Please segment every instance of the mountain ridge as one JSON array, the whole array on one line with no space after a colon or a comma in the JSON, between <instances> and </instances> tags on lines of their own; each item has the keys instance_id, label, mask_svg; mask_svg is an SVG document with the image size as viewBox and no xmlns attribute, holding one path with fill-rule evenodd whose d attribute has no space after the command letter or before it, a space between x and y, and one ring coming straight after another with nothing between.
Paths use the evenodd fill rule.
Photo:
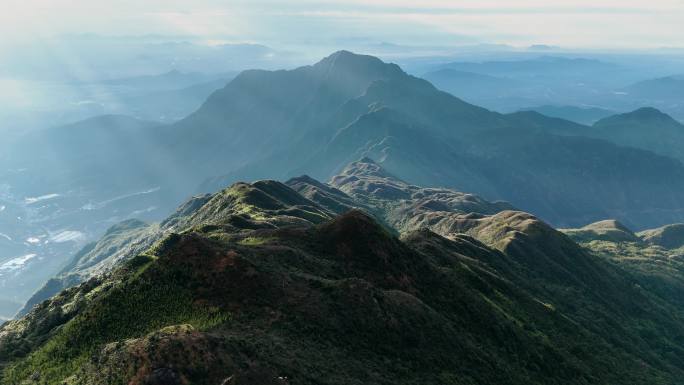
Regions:
<instances>
[{"instance_id":1,"label":"mountain ridge","mask_svg":"<svg viewBox=\"0 0 684 385\"><path fill-rule=\"evenodd\" d=\"M3 382L60 383L64 380L80 383L180 384L184 383L285 384L313 384L324 378L333 385L359 381L367 383L412 383L416 382L542 384L557 381L573 384L611 383L646 384L675 384L684 369L684 362L665 351L679 351L674 340L684 334L684 325L668 313L682 311L667 302L656 302L649 294L634 287L620 269L591 254L533 216L460 192L412 186L397 179L369 159L360 159L334 181L342 190L303 176L287 182L298 190L276 181L238 183L209 196L201 196L184 204L162 225L174 227L143 253L133 253L113 271L90 279L35 307L25 318L0 326L0 366ZM400 225L426 213L452 218L454 226L402 226L400 239L373 217L380 216ZM335 215L332 199L371 208L369 213L354 209ZM468 212L473 201L491 214ZM668 327L656 329L639 327L650 321ZM397 200L397 189L404 190L404 204ZM123 231L136 223L116 227Z\"/></svg>"}]
</instances>

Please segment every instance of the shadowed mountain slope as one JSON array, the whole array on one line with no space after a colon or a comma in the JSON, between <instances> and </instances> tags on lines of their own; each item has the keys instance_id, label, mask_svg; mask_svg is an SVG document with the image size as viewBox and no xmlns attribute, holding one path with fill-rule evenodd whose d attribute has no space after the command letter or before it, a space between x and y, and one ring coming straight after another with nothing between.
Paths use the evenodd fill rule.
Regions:
<instances>
[{"instance_id":1,"label":"shadowed mountain slope","mask_svg":"<svg viewBox=\"0 0 684 385\"><path fill-rule=\"evenodd\" d=\"M684 220L684 202L678 192L684 188L684 165L650 153L616 146L606 141L649 149L664 155L676 155L634 142L622 141L611 133L601 137L607 141L572 137L567 135L590 135L593 128L532 113L503 115L473 105L437 89L427 81L406 74L397 65L385 63L378 59L341 50L313 65L285 71L246 70L211 96L196 112L172 125L149 127L141 123L83 122L77 131L65 127L55 130L56 143L72 143L58 152L68 154L61 169L59 159L40 157L42 164L20 182L40 195L67 180L85 191L97 190L91 200L107 202L113 189L126 194L158 187L159 207L153 213L158 216L202 183L204 192L212 192L237 181L270 178L286 179L304 174L323 180L340 172L347 163L368 156L382 163L388 170L411 183L471 191L492 200L505 200L558 226L571 227L612 216L639 230ZM106 180L92 170L101 169L114 177ZM542 60L540 65L567 63L562 60ZM568 61L571 65L597 64ZM90 157L97 161L82 162Z\"/></svg>"},{"instance_id":2,"label":"shadowed mountain slope","mask_svg":"<svg viewBox=\"0 0 684 385\"><path fill-rule=\"evenodd\" d=\"M608 139L622 145L646 149L662 155L670 156L684 162L684 126L673 118L653 108L642 108L629 113L612 116L600 120L593 125L594 136Z\"/></svg>"},{"instance_id":3,"label":"shadowed mountain slope","mask_svg":"<svg viewBox=\"0 0 684 385\"><path fill-rule=\"evenodd\" d=\"M237 180L278 176L284 179L304 174L320 179L326 179L338 173L348 163L365 156L377 160L388 170L409 182L426 186L444 186L477 193L492 200L506 200L557 225L571 227L608 217L615 217L635 228L641 229L680 220L684 203L679 193L684 167L676 161L646 151L616 146L612 137L601 140L579 137L592 135L593 128L531 112L502 115L467 103L447 93L438 90L428 82L391 69L393 65L386 65L389 75L368 83L357 95L327 110L326 118L299 124L297 134L278 141L280 146L275 149L259 151L261 158L250 161L228 175L207 180L201 188L208 192ZM347 60L358 63L354 68L381 65L366 57L345 53ZM291 124L280 119L280 126Z\"/></svg>"},{"instance_id":4,"label":"shadowed mountain slope","mask_svg":"<svg viewBox=\"0 0 684 385\"><path fill-rule=\"evenodd\" d=\"M667 225L657 229L643 231L638 234L647 243L660 246L669 249L675 249L684 247L684 224L675 224Z\"/></svg>"}]
</instances>

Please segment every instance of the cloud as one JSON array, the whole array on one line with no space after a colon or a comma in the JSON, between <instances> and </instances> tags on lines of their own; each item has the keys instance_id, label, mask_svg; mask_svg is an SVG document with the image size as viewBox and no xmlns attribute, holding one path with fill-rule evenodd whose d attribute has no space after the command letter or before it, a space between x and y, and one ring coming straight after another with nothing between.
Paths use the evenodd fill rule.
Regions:
<instances>
[{"instance_id":1,"label":"cloud","mask_svg":"<svg viewBox=\"0 0 684 385\"><path fill-rule=\"evenodd\" d=\"M443 43L486 41L522 45L540 42L563 46L592 47L631 46L637 47L679 45L684 39L684 30L680 26L684 16L684 2L677 0L646 1L642 0L517 0L513 1L489 0L470 1L460 0L332 0L328 1L302 0L293 1L275 0L197 0L192 2L177 0L112 0L104 3L87 0L4 0L0 14L0 42L73 33L187 35L212 39L287 44L334 41L340 37L373 36L379 41L395 41L400 43L439 42Z\"/></svg>"}]
</instances>

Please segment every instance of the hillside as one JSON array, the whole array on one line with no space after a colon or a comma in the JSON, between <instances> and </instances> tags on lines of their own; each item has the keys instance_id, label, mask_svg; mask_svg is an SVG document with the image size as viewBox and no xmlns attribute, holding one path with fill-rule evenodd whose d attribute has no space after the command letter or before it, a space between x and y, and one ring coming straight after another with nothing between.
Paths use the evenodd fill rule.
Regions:
<instances>
[{"instance_id":1,"label":"hillside","mask_svg":"<svg viewBox=\"0 0 684 385\"><path fill-rule=\"evenodd\" d=\"M669 156L684 162L684 125L658 110L653 108L642 108L631 112L608 117L600 120L593 125L593 132L594 136L610 140L621 145L646 149L662 155Z\"/></svg>"},{"instance_id":2,"label":"hillside","mask_svg":"<svg viewBox=\"0 0 684 385\"><path fill-rule=\"evenodd\" d=\"M175 204L198 192L212 193L235 182L272 178L284 180L304 174L323 181L339 173L349 163L366 155L409 184L473 192L491 201L503 200L558 227L576 227L605 218L615 218L638 231L684 221L684 165L672 157L676 154L643 145L649 141L620 142L621 129L609 130L609 137L586 138L594 128L532 112L501 114L470 104L378 58L340 50L312 65L280 71L248 70L212 94L195 112L171 125L160 125L123 116L104 116L27 135L0 152L0 184L7 186L1 198L21 214L10 217L0 213L0 232L20 241L11 243L14 251L0 257L3 263L32 254L52 263L32 278L22 273L9 284L20 297L2 299L21 302L44 282L42 278L56 274L71 254L103 234L112 225L131 218L157 222L173 211ZM26 244L25 240L46 239L66 231L80 242ZM570 68L578 62L545 58L529 68ZM160 78L128 80L134 83L164 83L167 77L186 83L181 73ZM581 68L606 68L602 63L581 63ZM677 149L674 138L669 147Z\"/></svg>"},{"instance_id":3,"label":"hillside","mask_svg":"<svg viewBox=\"0 0 684 385\"><path fill-rule=\"evenodd\" d=\"M684 96L684 77L680 76L669 76L659 78L646 80L633 84L626 88L626 91L629 92L632 96L645 99L650 99L658 101L667 100L681 100L682 96Z\"/></svg>"},{"instance_id":4,"label":"hillside","mask_svg":"<svg viewBox=\"0 0 684 385\"><path fill-rule=\"evenodd\" d=\"M26 317L0 327L0 359L3 383L78 384L349 384L353 383L542 384L675 384L684 373L680 342L684 335L680 306L674 301L654 297L648 289L637 288L624 270L586 252L564 235L532 216L503 203L491 203L475 195L450 190L423 188L403 182L366 158L349 166L328 185L305 176L288 181L288 185L272 181L239 183L214 194L189 201L159 226L170 230L144 252L136 252L121 260L112 272L97 276L35 307ZM141 227L130 223L118 231ZM366 207L370 214L350 207Z\"/></svg>"},{"instance_id":5,"label":"hillside","mask_svg":"<svg viewBox=\"0 0 684 385\"><path fill-rule=\"evenodd\" d=\"M364 156L378 160L389 171L412 183L428 186L441 186L474 192L493 200L505 200L558 226L573 226L607 217L615 217L639 229L680 221L680 194L675 186L684 174L684 166L673 160L642 151L620 147L603 140L572 137L589 130L587 126L532 113L501 115L470 104L437 89L425 80L412 77L399 70L386 78L373 82L357 96L343 103L331 119L319 121L315 131L279 141L280 146L273 150L263 150L261 158L250 162L223 177L208 179L202 186L202 191L211 191L237 180L272 177L287 178L306 173L318 179L326 179L336 174L349 162ZM348 53L339 53L356 66L376 68L377 61ZM595 185L600 179L602 188L592 190L585 187Z\"/></svg>"},{"instance_id":6,"label":"hillside","mask_svg":"<svg viewBox=\"0 0 684 385\"><path fill-rule=\"evenodd\" d=\"M598 107L582 106L569 106L547 105L524 108L523 111L535 111L547 116L568 120L573 122L587 125L591 125L599 120L615 114L614 111Z\"/></svg>"},{"instance_id":7,"label":"hillside","mask_svg":"<svg viewBox=\"0 0 684 385\"><path fill-rule=\"evenodd\" d=\"M674 224L655 229L647 230L634 234L628 229L624 228L616 230L613 226L612 230L602 225L600 231L590 231L586 229L597 228L595 224L578 230L574 229L562 230L569 236L591 252L613 263L630 272L641 287L646 288L657 300L677 303L680 307L684 302L684 235L681 224ZM605 237L606 231L610 234L622 233L622 236ZM614 221L602 221L603 224Z\"/></svg>"}]
</instances>

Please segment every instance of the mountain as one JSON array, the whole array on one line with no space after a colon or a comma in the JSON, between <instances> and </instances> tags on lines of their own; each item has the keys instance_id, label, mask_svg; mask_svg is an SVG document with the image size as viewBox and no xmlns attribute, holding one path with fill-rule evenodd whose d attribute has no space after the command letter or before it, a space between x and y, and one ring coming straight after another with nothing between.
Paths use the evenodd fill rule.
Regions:
<instances>
[{"instance_id":1,"label":"mountain","mask_svg":"<svg viewBox=\"0 0 684 385\"><path fill-rule=\"evenodd\" d=\"M543 105L543 106L523 108L522 111L534 111L550 117L560 118L581 124L590 125L602 119L615 114L614 111L602 108L594 107L572 106Z\"/></svg>"},{"instance_id":2,"label":"mountain","mask_svg":"<svg viewBox=\"0 0 684 385\"><path fill-rule=\"evenodd\" d=\"M48 280L24 305L22 309L18 312L18 316L23 316L36 305L66 289L77 285L93 277L109 272L129 256L133 254L141 252L150 247L152 242L159 237L158 226L150 225L135 219L131 219L115 225L108 229L100 240L88 244L78 251L74 256L56 276Z\"/></svg>"},{"instance_id":3,"label":"mountain","mask_svg":"<svg viewBox=\"0 0 684 385\"><path fill-rule=\"evenodd\" d=\"M55 127L29 133L12 143L2 143L0 177L0 231L0 265L11 263L7 269L0 269L0 300L8 300L15 304L24 302L51 277L57 273L69 262L68 258L87 243L100 237L111 225L132 217L148 220L158 220L167 215L178 201L186 196L185 192L179 193L166 183L168 171L163 164L147 155L154 146L158 124L121 116L102 116L65 126ZM10 318L21 306L0 313Z\"/></svg>"},{"instance_id":4,"label":"mountain","mask_svg":"<svg viewBox=\"0 0 684 385\"><path fill-rule=\"evenodd\" d=\"M669 100L680 100L684 95L684 77L680 76L668 76L655 79L646 80L633 84L626 88L626 91L632 96L643 99L660 100L658 101Z\"/></svg>"},{"instance_id":5,"label":"mountain","mask_svg":"<svg viewBox=\"0 0 684 385\"><path fill-rule=\"evenodd\" d=\"M189 201L159 226L171 229L144 251L138 251L119 261L113 271L94 277L34 307L26 317L0 326L0 365L3 383L144 384L315 384L384 383L629 384L676 384L684 373L680 341L684 333L681 305L635 283L627 270L589 252L532 215L458 191L430 189L407 184L367 158L350 165L328 185L305 176L286 182L264 181L236 184L212 195ZM340 214L343 205L370 208L372 214L355 208ZM140 224L130 223L119 230L125 231ZM420 223L419 228L394 224Z\"/></svg>"},{"instance_id":6,"label":"mountain","mask_svg":"<svg viewBox=\"0 0 684 385\"><path fill-rule=\"evenodd\" d=\"M500 97L518 92L522 84L511 79L451 69L447 68L429 72L421 76L425 79L438 86L439 88L456 96L468 100L475 100L496 95Z\"/></svg>"},{"instance_id":7,"label":"mountain","mask_svg":"<svg viewBox=\"0 0 684 385\"><path fill-rule=\"evenodd\" d=\"M3 256L3 262L35 254L53 263L41 277L55 276L73 253L117 223L130 218L156 222L173 211L175 204L197 192L214 192L236 181L270 178L284 179L305 174L323 181L340 172L349 163L367 155L395 175L411 184L471 191L491 201L504 200L559 227L575 227L610 216L637 230L683 221L684 165L673 159L595 139L571 136L590 127L533 113L500 114L466 102L436 88L429 81L408 75L398 66L373 57L339 51L313 65L278 71L252 70L244 72L212 94L194 113L172 124L164 125L118 115L109 115L31 133L11 143L0 143L0 184L10 189L0 197L22 213L8 220L0 232L20 241L18 252ZM68 241L43 254L45 240L66 232ZM32 281L22 293L22 302L43 283ZM27 239L43 239L40 244L24 244ZM23 274L15 282L26 282Z\"/></svg>"},{"instance_id":8,"label":"mountain","mask_svg":"<svg viewBox=\"0 0 684 385\"><path fill-rule=\"evenodd\" d=\"M199 83L176 89L139 89L129 90L125 88L120 89L116 86L120 94L116 95L118 105L109 105L110 109L121 114L126 114L142 120L149 120L167 124L181 120L198 109L214 91L221 89L228 83L230 78L223 79L221 78Z\"/></svg>"},{"instance_id":9,"label":"mountain","mask_svg":"<svg viewBox=\"0 0 684 385\"><path fill-rule=\"evenodd\" d=\"M296 125L303 134L280 139L275 149L260 148L261 159L254 160L224 177L209 179L201 188L209 192L237 180L276 176L286 178L305 173L320 179L329 178L352 160L367 156L380 161L386 169L413 183L432 186L445 186L478 193L490 199L506 200L559 226L573 226L606 217L615 217L639 229L679 221L682 197L672 183L684 176L684 168L678 162L643 151L619 147L605 141L568 136L568 127L576 127L580 132L589 128L559 119L550 119L541 115L502 115L467 103L436 88L426 81L405 74L394 66L391 77L371 83L361 94L339 106L334 119L320 120L316 129L307 135L302 128L308 124ZM356 62L358 67L381 68L381 62L344 52L346 60ZM231 157L247 149L253 155L253 145L242 145L243 150L230 150ZM612 187L589 190L584 186L592 186L600 180L600 185ZM662 180L647 169L670 175ZM653 194L664 197L656 202L651 198ZM241 140L239 135L234 137L235 144ZM279 127L286 125L281 117ZM668 218L660 216L669 211ZM637 167L624 167L635 163Z\"/></svg>"},{"instance_id":10,"label":"mountain","mask_svg":"<svg viewBox=\"0 0 684 385\"><path fill-rule=\"evenodd\" d=\"M590 252L613 263L631 274L638 285L653 294L655 300L672 302L680 306L684 305L684 233L681 224L666 225L660 228L643 231L635 234L623 226L618 229L614 226L608 225L617 222L608 220L578 230L574 229L561 230ZM588 228L600 228L600 231L587 231Z\"/></svg>"},{"instance_id":11,"label":"mountain","mask_svg":"<svg viewBox=\"0 0 684 385\"><path fill-rule=\"evenodd\" d=\"M653 100L635 98L624 89L624 84L631 84L645 77L643 69L637 69L633 61L623 61L616 57L609 58L616 63L590 58L559 56L540 56L525 54L517 59L474 61L465 61L435 64L430 71L422 72L449 71L456 73L470 73L501 79L500 83L471 90L466 87L458 87L459 76L432 76L428 79L439 88L448 91L473 103L501 112L509 112L528 109L532 106L572 106L593 105L619 111L632 109L644 105L653 105ZM464 79L463 83L467 85L469 80ZM670 105L669 112L676 107Z\"/></svg>"},{"instance_id":12,"label":"mountain","mask_svg":"<svg viewBox=\"0 0 684 385\"><path fill-rule=\"evenodd\" d=\"M213 92L222 88L238 74L230 72L216 74L186 73L174 70L163 74L133 77L129 78L113 79L99 83L85 85L88 87L107 90L112 93L110 100L106 100L103 109L111 114L120 114L133 116L138 119L169 123L177 121L196 111Z\"/></svg>"},{"instance_id":13,"label":"mountain","mask_svg":"<svg viewBox=\"0 0 684 385\"><path fill-rule=\"evenodd\" d=\"M684 224L672 224L664 226L660 228L644 231L639 234L646 243L663 247L669 249L673 249L684 248Z\"/></svg>"},{"instance_id":14,"label":"mountain","mask_svg":"<svg viewBox=\"0 0 684 385\"><path fill-rule=\"evenodd\" d=\"M572 58L556 56L539 56L541 57L521 60L499 61L471 62L455 62L442 65L442 67L455 70L472 72L497 76L526 77L543 77L555 75L562 73L576 77L581 78L588 73L605 73L609 71L623 70L619 66L614 64L592 59L578 58Z\"/></svg>"},{"instance_id":15,"label":"mountain","mask_svg":"<svg viewBox=\"0 0 684 385\"><path fill-rule=\"evenodd\" d=\"M683 214L675 211L680 205L678 180L684 171L682 166L649 153L616 147L602 141L548 135L566 130L568 122L536 116L501 115L470 104L437 89L427 81L407 75L396 65L384 63L377 58L340 51L313 65L286 71L245 71L210 97L195 113L172 125L136 130L134 140L126 131L109 139L108 152L95 154L103 162L92 165L92 171L101 166L116 178L95 185L107 188L126 186L128 192L159 186L167 202L178 201L192 191L192 187L218 175L229 175L205 183L203 190L211 191L238 180L250 180L275 176L286 178L305 173L321 179L330 177L351 161L365 155L382 161L386 168L406 180L423 185L452 187L478 193L490 199L506 200L560 226L573 226L622 213L618 219L637 228L646 228L678 221ZM79 162L69 179L88 182L90 162ZM95 139L78 147L60 150L81 157L98 146ZM652 173L642 174L644 168L656 169L668 183L650 183ZM600 191L588 191L583 186L608 177ZM659 219L650 213L675 209L670 217ZM78 133L79 140L85 140L91 133ZM640 167L623 167L627 163L638 163ZM67 140L71 140L64 128L60 133ZM53 172L38 170L40 176ZM576 156L560 156L565 151ZM174 176L165 175L170 168ZM43 164L59 164L56 160Z\"/></svg>"},{"instance_id":16,"label":"mountain","mask_svg":"<svg viewBox=\"0 0 684 385\"><path fill-rule=\"evenodd\" d=\"M342 50L312 66L301 67L290 71L245 71L223 88L212 95L198 111L167 129L163 142L172 153L187 160L186 168L195 170L199 165L204 171L219 174L232 164L236 165L243 164L280 149L290 147L305 139L307 145L320 145L342 125L357 117L340 111L349 100L362 94L373 82L406 76L397 65L386 64L374 57L356 55Z\"/></svg>"},{"instance_id":17,"label":"mountain","mask_svg":"<svg viewBox=\"0 0 684 385\"><path fill-rule=\"evenodd\" d=\"M593 125L593 134L597 137L606 138L618 144L646 149L656 153L672 157L684 162L684 125L675 120L668 115L654 108L642 108L631 112L608 117L600 120Z\"/></svg>"},{"instance_id":18,"label":"mountain","mask_svg":"<svg viewBox=\"0 0 684 385\"><path fill-rule=\"evenodd\" d=\"M615 220L604 220L590 224L578 229L568 229L562 230L573 239L578 242L597 241L605 241L617 243L622 242L640 242L640 238L626 226Z\"/></svg>"},{"instance_id":19,"label":"mountain","mask_svg":"<svg viewBox=\"0 0 684 385\"><path fill-rule=\"evenodd\" d=\"M103 81L102 83L127 89L145 90L150 91L176 90L191 87L200 84L208 83L220 79L220 80L233 78L236 74L231 72L216 74L209 74L194 72L183 72L176 70L172 70L162 74L147 75L124 78L112 79Z\"/></svg>"}]
</instances>

